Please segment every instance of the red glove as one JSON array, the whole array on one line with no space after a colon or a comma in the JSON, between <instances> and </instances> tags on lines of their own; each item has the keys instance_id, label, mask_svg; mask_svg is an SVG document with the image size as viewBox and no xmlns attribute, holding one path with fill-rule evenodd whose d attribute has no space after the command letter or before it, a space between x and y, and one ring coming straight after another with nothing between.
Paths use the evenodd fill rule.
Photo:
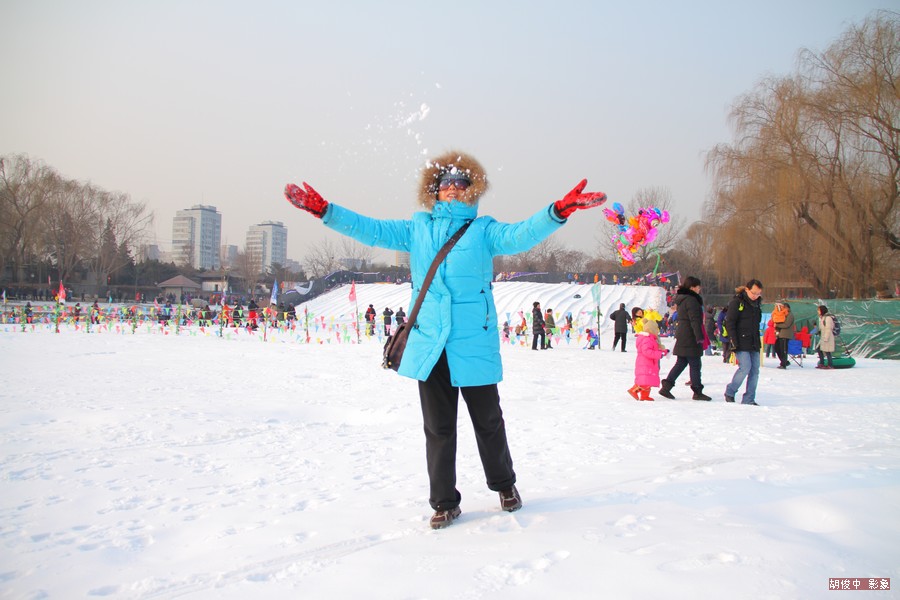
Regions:
<instances>
[{"instance_id":1,"label":"red glove","mask_svg":"<svg viewBox=\"0 0 900 600\"><path fill-rule=\"evenodd\" d=\"M575 210L591 208L602 205L607 199L606 194L601 192L589 193L582 193L587 184L587 180L584 179L571 191L562 199L555 202L554 206L557 214L560 218L567 219Z\"/></svg>"},{"instance_id":2,"label":"red glove","mask_svg":"<svg viewBox=\"0 0 900 600\"><path fill-rule=\"evenodd\" d=\"M305 182L303 184L305 190L294 184L287 184L284 192L285 196L290 203L298 208L308 212L321 219L324 215L328 206L328 202L323 199L320 194L313 189L310 185Z\"/></svg>"}]
</instances>

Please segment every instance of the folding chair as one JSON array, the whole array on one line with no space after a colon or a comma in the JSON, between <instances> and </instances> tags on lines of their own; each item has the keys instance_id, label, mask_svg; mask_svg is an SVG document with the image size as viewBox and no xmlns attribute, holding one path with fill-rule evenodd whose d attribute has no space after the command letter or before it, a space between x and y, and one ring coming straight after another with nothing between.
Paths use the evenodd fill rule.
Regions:
<instances>
[{"instance_id":1,"label":"folding chair","mask_svg":"<svg viewBox=\"0 0 900 600\"><path fill-rule=\"evenodd\" d=\"M789 359L802 368L803 366L804 351L802 341L798 339L788 340L787 351Z\"/></svg>"}]
</instances>

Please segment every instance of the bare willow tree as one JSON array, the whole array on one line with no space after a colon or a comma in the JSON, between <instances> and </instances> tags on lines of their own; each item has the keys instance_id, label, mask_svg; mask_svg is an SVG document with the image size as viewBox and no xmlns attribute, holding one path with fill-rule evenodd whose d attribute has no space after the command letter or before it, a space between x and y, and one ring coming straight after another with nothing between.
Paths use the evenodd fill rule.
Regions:
<instances>
[{"instance_id":1,"label":"bare willow tree","mask_svg":"<svg viewBox=\"0 0 900 600\"><path fill-rule=\"evenodd\" d=\"M21 155L0 157L0 258L11 263L16 277L21 281L24 267L30 262L46 260L55 265L62 280L69 280L78 269L92 267L101 282L125 266L130 259L127 246L134 247L142 241L152 223L152 216L144 203L133 202L126 194L107 192L95 186L63 178L56 171L40 162Z\"/></svg>"},{"instance_id":2,"label":"bare willow tree","mask_svg":"<svg viewBox=\"0 0 900 600\"><path fill-rule=\"evenodd\" d=\"M0 267L11 263L13 275L19 283L23 280L25 268L35 255L39 253L40 219L51 197L54 182L57 177L54 170L37 160L33 160L23 154L0 157L0 260Z\"/></svg>"},{"instance_id":3,"label":"bare willow tree","mask_svg":"<svg viewBox=\"0 0 900 600\"><path fill-rule=\"evenodd\" d=\"M715 261L721 272L738 277L753 275L781 281L809 280L820 295L865 296L897 276L896 266L900 247L900 43L900 13L881 11L849 30L827 50L819 54L806 50L800 53L797 71L790 76L768 78L736 102L731 115L736 141L718 146L707 156L707 165L714 176L714 193L706 209L706 220L718 228L720 241L715 247Z\"/></svg>"},{"instance_id":4,"label":"bare willow tree","mask_svg":"<svg viewBox=\"0 0 900 600\"><path fill-rule=\"evenodd\" d=\"M42 246L59 271L60 280L67 281L81 261L86 259L95 250L93 228L98 215L93 195L96 190L53 175L52 180L52 193L46 207L41 216Z\"/></svg>"}]
</instances>

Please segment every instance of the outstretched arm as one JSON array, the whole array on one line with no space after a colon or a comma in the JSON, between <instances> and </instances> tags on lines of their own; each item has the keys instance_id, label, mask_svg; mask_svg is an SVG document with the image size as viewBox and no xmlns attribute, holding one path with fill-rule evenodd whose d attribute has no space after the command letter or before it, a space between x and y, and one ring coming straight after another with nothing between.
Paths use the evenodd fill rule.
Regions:
<instances>
[{"instance_id":1,"label":"outstretched arm","mask_svg":"<svg viewBox=\"0 0 900 600\"><path fill-rule=\"evenodd\" d=\"M607 199L607 195L601 192L588 193L582 192L588 183L585 178L562 199L557 201L526 220L511 224L493 222L488 231L491 252L495 255L503 255L514 254L525 251L539 243L561 227L575 210L585 209L602 205Z\"/></svg>"},{"instance_id":2,"label":"outstretched arm","mask_svg":"<svg viewBox=\"0 0 900 600\"><path fill-rule=\"evenodd\" d=\"M320 194L305 181L302 188L294 184L287 184L284 193L286 198L294 206L309 213L322 220L327 227L367 245L394 250L409 251L410 233L410 222L405 220L381 220L368 217L324 200Z\"/></svg>"}]
</instances>

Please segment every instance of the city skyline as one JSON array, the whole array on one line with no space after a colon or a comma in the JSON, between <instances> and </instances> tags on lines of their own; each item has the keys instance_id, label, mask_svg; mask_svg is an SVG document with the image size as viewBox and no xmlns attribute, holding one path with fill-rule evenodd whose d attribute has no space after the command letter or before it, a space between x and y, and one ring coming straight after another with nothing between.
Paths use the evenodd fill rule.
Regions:
<instances>
[{"instance_id":1,"label":"city skyline","mask_svg":"<svg viewBox=\"0 0 900 600\"><path fill-rule=\"evenodd\" d=\"M253 252L259 259L262 272L269 270L275 265L300 267L300 261L287 256L288 230L281 221L268 220L247 226L243 245L223 243L221 232L224 215L214 205L194 205L190 208L177 210L172 220L172 242L168 248L162 247L158 244L145 244L143 254L144 259L155 259L182 265L188 264L197 269L216 270L233 264L239 252Z\"/></svg>"}]
</instances>

